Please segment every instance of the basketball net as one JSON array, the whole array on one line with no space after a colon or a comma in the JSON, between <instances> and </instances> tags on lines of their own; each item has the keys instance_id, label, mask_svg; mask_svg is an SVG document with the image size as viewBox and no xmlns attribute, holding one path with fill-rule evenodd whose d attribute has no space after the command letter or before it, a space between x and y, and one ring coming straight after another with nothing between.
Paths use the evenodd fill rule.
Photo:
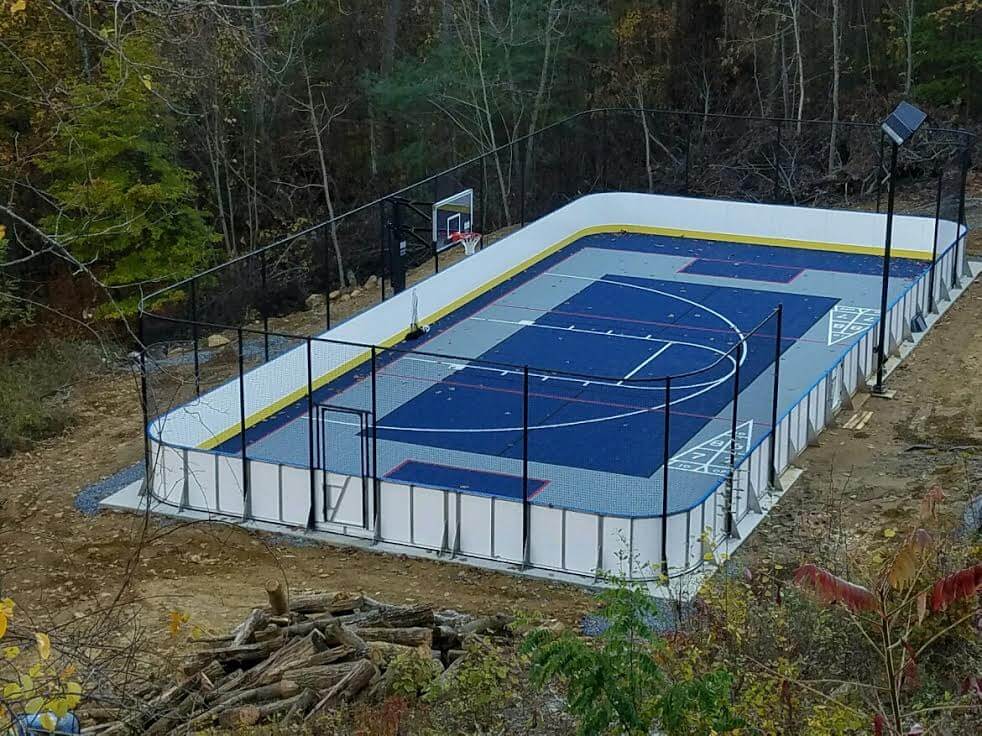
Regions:
<instances>
[{"instance_id":1,"label":"basketball net","mask_svg":"<svg viewBox=\"0 0 982 736\"><path fill-rule=\"evenodd\" d=\"M474 254L479 246L481 241L481 234L476 232L466 231L461 231L450 234L450 240L455 243L461 243L466 257Z\"/></svg>"}]
</instances>

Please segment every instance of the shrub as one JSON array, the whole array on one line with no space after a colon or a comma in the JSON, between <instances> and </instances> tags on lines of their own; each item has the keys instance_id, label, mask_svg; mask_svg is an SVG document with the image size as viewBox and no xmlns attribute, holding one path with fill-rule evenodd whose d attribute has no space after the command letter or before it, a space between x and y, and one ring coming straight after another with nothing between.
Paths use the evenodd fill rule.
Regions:
<instances>
[{"instance_id":1,"label":"shrub","mask_svg":"<svg viewBox=\"0 0 982 736\"><path fill-rule=\"evenodd\" d=\"M32 355L0 363L0 456L5 456L19 450L29 449L35 442L58 434L72 423L73 415L68 403L69 391L72 385L87 373L104 365L104 354L94 344L74 341L52 341L42 345Z\"/></svg>"}]
</instances>

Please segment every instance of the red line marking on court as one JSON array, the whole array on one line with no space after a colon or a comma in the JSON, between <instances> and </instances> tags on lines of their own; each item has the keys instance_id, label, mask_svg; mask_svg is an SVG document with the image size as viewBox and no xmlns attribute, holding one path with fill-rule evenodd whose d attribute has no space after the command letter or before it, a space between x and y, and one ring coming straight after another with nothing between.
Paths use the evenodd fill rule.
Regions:
<instances>
[{"instance_id":1,"label":"red line marking on court","mask_svg":"<svg viewBox=\"0 0 982 736\"><path fill-rule=\"evenodd\" d=\"M579 403L649 413L659 413L663 412L663 407L652 407L631 405L614 402L596 400L534 392L530 391L529 397L557 400L568 403ZM417 376L410 376L384 371L379 371L379 375L435 384L444 384L457 387L523 396L523 390L498 387L494 387L483 384L473 384L443 379L433 379ZM715 416L679 410L675 408L677 404L673 401L671 415L687 416L715 421L731 421L729 417ZM398 428L385 426L380 424L377 428L398 431ZM591 420L596 422L608 420L612 417L598 417ZM763 427L771 424L754 420ZM501 428L500 431L516 431L511 428ZM492 427L478 427L477 429L496 429ZM426 428L438 432L440 428ZM424 429L421 427L410 427L409 429ZM454 429L452 426L444 429Z\"/></svg>"},{"instance_id":2,"label":"red line marking on court","mask_svg":"<svg viewBox=\"0 0 982 736\"><path fill-rule=\"evenodd\" d=\"M707 327L692 325L676 322L665 322L632 318L609 316L589 313L573 312L556 309L549 309L513 304L501 304L502 307L511 308L572 317L589 318L627 323L653 325L667 327L678 327L692 330L732 335L733 331L729 329ZM804 342L825 345L826 341L801 337L782 337L782 342ZM776 338L776 333L757 332L749 337L753 338ZM605 333L596 333L601 336Z\"/></svg>"}]
</instances>

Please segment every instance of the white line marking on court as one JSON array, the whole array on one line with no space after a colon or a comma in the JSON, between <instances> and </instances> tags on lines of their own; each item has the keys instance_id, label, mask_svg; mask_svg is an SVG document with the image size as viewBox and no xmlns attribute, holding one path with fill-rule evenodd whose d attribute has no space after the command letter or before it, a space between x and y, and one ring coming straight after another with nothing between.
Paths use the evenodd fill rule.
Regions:
<instances>
[{"instance_id":1,"label":"white line marking on court","mask_svg":"<svg viewBox=\"0 0 982 736\"><path fill-rule=\"evenodd\" d=\"M720 313L703 304L678 295L649 287L607 279L587 277L569 274L557 273L546 271L541 275L559 278L565 278L589 281L595 283L604 283L654 293L684 302L699 309L702 309L715 316L728 325L738 335L738 341L742 341L745 337L741 330L730 320Z\"/></svg>"},{"instance_id":2,"label":"white line marking on court","mask_svg":"<svg viewBox=\"0 0 982 736\"><path fill-rule=\"evenodd\" d=\"M879 315L879 310L860 307L837 305L830 312L827 344L831 346L855 337L875 323Z\"/></svg>"},{"instance_id":3,"label":"white line marking on court","mask_svg":"<svg viewBox=\"0 0 982 736\"><path fill-rule=\"evenodd\" d=\"M673 391L699 387L692 394L671 400L670 405L677 405L693 399L721 385L734 375L737 361L727 352L707 345L687 342L659 340L655 338L624 335L616 336L639 340L689 346L710 351L727 357L731 367L728 374L716 380L684 386L673 387ZM731 327L741 341L746 337L734 323L718 312L689 299L652 288L609 280L546 272L544 275L560 278L569 278L609 284L654 293L684 302L714 315ZM607 416L547 424L531 425L527 429L534 430L563 428L623 419L664 409L665 403L658 405ZM432 433L478 433L523 431L523 427L478 428L460 428L377 425L379 429L407 432ZM407 356L399 360L410 360L446 366L446 362ZM573 324L565 329L532 323L532 327L570 330L594 334L599 334L589 330L576 330ZM646 387L627 384L619 388L638 390L664 390L663 386ZM549 376L555 380L579 382L580 379L555 375ZM501 370L485 366L471 365L467 368L497 372ZM471 319L509 324L517 324L509 321L472 317ZM616 383L596 381L585 384L616 386ZM742 350L740 357L741 364L746 361L749 350ZM508 371L520 376L520 371ZM541 374L529 374L544 378Z\"/></svg>"},{"instance_id":4,"label":"white line marking on court","mask_svg":"<svg viewBox=\"0 0 982 736\"><path fill-rule=\"evenodd\" d=\"M673 345L673 342L669 342L664 345L646 359L625 376L622 380L617 382L617 385L622 385L624 380L628 380L639 372L643 368Z\"/></svg>"},{"instance_id":5,"label":"white line marking on court","mask_svg":"<svg viewBox=\"0 0 982 736\"><path fill-rule=\"evenodd\" d=\"M606 336L641 341L672 344L673 341L664 339L619 333L614 333L611 329L604 333L593 330L583 329L577 329L572 326L562 327L532 322L527 324L526 322L480 317L471 317L472 320L516 326L523 326L562 331L571 331L582 334L589 334L604 337ZM699 344L690 344L695 347L704 348L722 354L726 352Z\"/></svg>"},{"instance_id":6,"label":"white line marking on court","mask_svg":"<svg viewBox=\"0 0 982 736\"><path fill-rule=\"evenodd\" d=\"M753 435L753 419L738 424L735 442L731 442L730 432L723 432L695 446L680 452L670 459L668 468L702 474L725 477L730 471L728 459L732 443L734 455L738 458L744 454L750 446ZM723 455L727 456L723 462L718 462Z\"/></svg>"}]
</instances>

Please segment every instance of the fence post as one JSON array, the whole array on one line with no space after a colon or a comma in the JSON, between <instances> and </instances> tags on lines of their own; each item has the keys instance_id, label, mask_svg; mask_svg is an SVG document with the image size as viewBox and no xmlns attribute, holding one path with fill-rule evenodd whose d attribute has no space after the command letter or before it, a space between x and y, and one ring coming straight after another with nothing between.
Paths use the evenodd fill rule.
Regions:
<instances>
[{"instance_id":1,"label":"fence post","mask_svg":"<svg viewBox=\"0 0 982 736\"><path fill-rule=\"evenodd\" d=\"M238 350L239 391L240 411L241 455L243 474L243 497L248 509L248 500L250 496L250 482L247 455L247 422L245 404L244 369L244 353L243 328L237 328Z\"/></svg>"},{"instance_id":2,"label":"fence post","mask_svg":"<svg viewBox=\"0 0 982 736\"><path fill-rule=\"evenodd\" d=\"M197 290L196 288L197 278L192 278L190 285L190 304L193 350L195 393L196 397L200 397L200 374L199 337L199 328L197 316ZM141 328L142 326L142 313L141 315ZM142 344L142 335L141 337L141 346Z\"/></svg>"},{"instance_id":3,"label":"fence post","mask_svg":"<svg viewBox=\"0 0 982 736\"><path fill-rule=\"evenodd\" d=\"M151 463L151 452L149 434L149 415L147 369L146 358L147 348L145 344L144 321L144 315L141 308L138 317L138 347L140 358L141 394L141 404L143 421L142 426L144 449L144 469L145 473L144 486L144 491L148 496L152 496L151 489L152 482Z\"/></svg>"},{"instance_id":4,"label":"fence post","mask_svg":"<svg viewBox=\"0 0 982 736\"><path fill-rule=\"evenodd\" d=\"M782 141L783 121L779 119L776 123L775 148L774 177L773 202L780 202L781 198L781 161Z\"/></svg>"},{"instance_id":5,"label":"fence post","mask_svg":"<svg viewBox=\"0 0 982 736\"><path fill-rule=\"evenodd\" d=\"M311 337L306 337L307 387L308 437L309 479L310 487L308 516L306 526L308 530L314 529L316 521L316 465L314 436L316 431L319 437L321 430L319 423L315 425L313 394L312 367L312 344ZM322 468L322 472L327 472L326 468Z\"/></svg>"},{"instance_id":6,"label":"fence post","mask_svg":"<svg viewBox=\"0 0 982 736\"><path fill-rule=\"evenodd\" d=\"M261 284L263 296L260 300L262 307L262 316L264 340L264 362L268 362L269 358L269 338L268 321L267 298L267 280L268 282L266 250L260 251L261 273Z\"/></svg>"},{"instance_id":7,"label":"fence post","mask_svg":"<svg viewBox=\"0 0 982 736\"><path fill-rule=\"evenodd\" d=\"M733 406L731 421L731 434L729 448L730 466L725 507L726 516L724 522L725 531L728 537L733 535L735 531L733 504L734 487L736 483L735 473L737 433L738 429L738 404L740 389L740 367L744 346L742 340L737 345L734 375Z\"/></svg>"},{"instance_id":8,"label":"fence post","mask_svg":"<svg viewBox=\"0 0 982 736\"><path fill-rule=\"evenodd\" d=\"M894 142L891 146L891 156L890 179L888 189L888 205L884 251L879 324L879 342L877 348L877 373L876 382L873 393L882 393L887 351L888 296L889 286L895 194L895 180L898 145Z\"/></svg>"},{"instance_id":9,"label":"fence post","mask_svg":"<svg viewBox=\"0 0 982 736\"><path fill-rule=\"evenodd\" d=\"M960 174L958 219L956 225L956 243L953 263L952 286L956 285L958 280L959 256L959 250L967 251L967 234L964 239L961 234L962 227L966 224L965 201L967 182L967 176L971 163L971 150L967 139L963 145L962 156L962 164Z\"/></svg>"},{"instance_id":10,"label":"fence post","mask_svg":"<svg viewBox=\"0 0 982 736\"><path fill-rule=\"evenodd\" d=\"M330 236L328 232L324 232L322 236L323 241L324 275L324 281L323 294L325 302L325 329L330 330L331 326L330 303L330 274L331 270L330 261ZM344 282L344 276L339 274L342 286Z\"/></svg>"},{"instance_id":11,"label":"fence post","mask_svg":"<svg viewBox=\"0 0 982 736\"><path fill-rule=\"evenodd\" d=\"M437 240L433 238L431 233L431 244L434 263L434 273L439 273L439 253ZM434 203L439 200L439 175L435 175L433 182L433 187L432 198ZM471 224L471 230L475 228L475 224Z\"/></svg>"},{"instance_id":12,"label":"fence post","mask_svg":"<svg viewBox=\"0 0 982 736\"><path fill-rule=\"evenodd\" d=\"M519 150L520 184L520 227L524 227L526 215L526 207L525 203L526 195L526 168L520 156L521 152ZM526 149L528 144L526 140Z\"/></svg>"},{"instance_id":13,"label":"fence post","mask_svg":"<svg viewBox=\"0 0 982 736\"><path fill-rule=\"evenodd\" d=\"M373 344L371 351L371 378L372 452L372 474L371 472L373 491L373 525L374 543L380 541L381 537L380 522L381 524L380 491L380 482L377 469L377 349Z\"/></svg>"},{"instance_id":14,"label":"fence post","mask_svg":"<svg viewBox=\"0 0 982 736\"><path fill-rule=\"evenodd\" d=\"M385 210L386 200L379 201L379 234L380 252L379 250L381 270L380 281L381 303L386 300L385 281L387 273L387 254L389 250L387 240L388 234L388 230L386 226L386 215Z\"/></svg>"},{"instance_id":15,"label":"fence post","mask_svg":"<svg viewBox=\"0 0 982 736\"><path fill-rule=\"evenodd\" d=\"M523 493L523 525L522 529L523 541L523 567L528 567L530 559L530 547L529 543L530 531L530 510L528 489L529 475L528 467L529 463L529 369L526 364L523 371L523 456L522 471Z\"/></svg>"},{"instance_id":16,"label":"fence post","mask_svg":"<svg viewBox=\"0 0 982 736\"><path fill-rule=\"evenodd\" d=\"M943 164L939 171L936 192L936 199L935 218L933 234L932 257L929 272L928 313L934 313L935 309L935 293L936 267L938 243L938 239L944 170ZM957 255L957 244L956 246L956 257Z\"/></svg>"},{"instance_id":17,"label":"fence post","mask_svg":"<svg viewBox=\"0 0 982 736\"><path fill-rule=\"evenodd\" d=\"M602 190L607 192L607 169L608 147L608 108L603 108L602 113L601 151L601 159L600 164L601 168L600 177Z\"/></svg>"},{"instance_id":18,"label":"fence post","mask_svg":"<svg viewBox=\"0 0 982 736\"><path fill-rule=\"evenodd\" d=\"M771 414L771 430L769 439L770 451L769 484L772 488L776 487L777 465L776 446L778 407L780 380L780 366L782 351L783 304L778 304L776 311L776 326L773 388Z\"/></svg>"},{"instance_id":19,"label":"fence post","mask_svg":"<svg viewBox=\"0 0 982 736\"><path fill-rule=\"evenodd\" d=\"M690 167L691 145L692 132L691 119L686 117L686 140L685 147L684 170L684 191L687 196L690 192Z\"/></svg>"},{"instance_id":20,"label":"fence post","mask_svg":"<svg viewBox=\"0 0 982 736\"><path fill-rule=\"evenodd\" d=\"M671 377L666 375L665 382L664 400L663 455L663 476L661 528L661 555L662 561L661 570L667 581L669 575L667 535L668 531L669 489L670 455L670 419L671 397Z\"/></svg>"},{"instance_id":21,"label":"fence post","mask_svg":"<svg viewBox=\"0 0 982 736\"><path fill-rule=\"evenodd\" d=\"M879 152L876 167L877 165L877 201L876 212L880 213L883 175L883 151L885 142L884 133L881 128L879 144Z\"/></svg>"},{"instance_id":22,"label":"fence post","mask_svg":"<svg viewBox=\"0 0 982 736\"><path fill-rule=\"evenodd\" d=\"M481 174L478 183L478 198L480 205L478 209L478 215L480 218L480 227L474 229L478 232L484 233L487 232L486 199L486 155L482 155L480 160L481 164Z\"/></svg>"}]
</instances>

